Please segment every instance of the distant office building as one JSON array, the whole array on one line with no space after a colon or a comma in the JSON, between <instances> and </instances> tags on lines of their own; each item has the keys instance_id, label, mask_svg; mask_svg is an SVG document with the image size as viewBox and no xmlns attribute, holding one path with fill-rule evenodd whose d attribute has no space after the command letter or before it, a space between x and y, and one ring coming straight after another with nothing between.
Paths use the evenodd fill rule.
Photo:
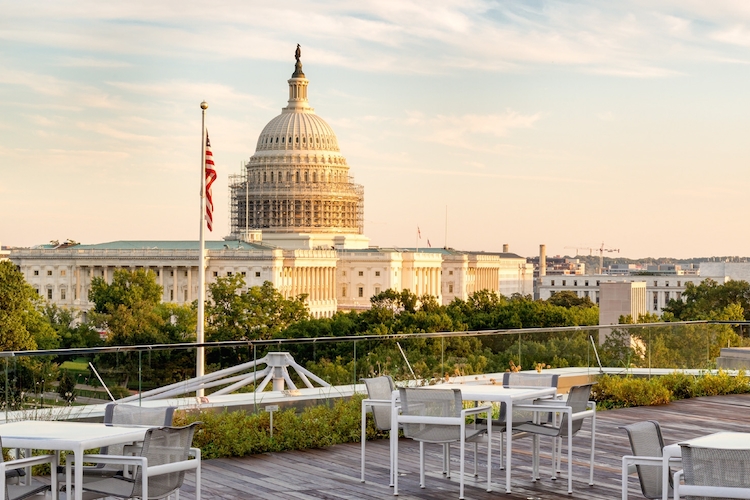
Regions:
<instances>
[{"instance_id":1,"label":"distant office building","mask_svg":"<svg viewBox=\"0 0 750 500\"><path fill-rule=\"evenodd\" d=\"M639 316L648 312L646 282L621 281L604 281L600 283L599 325L618 325L620 317L630 315L636 322ZM611 331L607 329L600 329L599 334L599 344L603 343Z\"/></svg>"},{"instance_id":2,"label":"distant office building","mask_svg":"<svg viewBox=\"0 0 750 500\"><path fill-rule=\"evenodd\" d=\"M664 306L671 300L681 300L687 283L700 284L705 278L704 276L688 275L676 275L672 274L662 275L651 274L649 275L614 275L610 276L596 275L561 276L548 276L543 278L540 290L540 298L546 300L554 294L563 291L570 291L581 297L586 297L596 304L600 304L600 285L604 282L641 282L645 283L648 300L648 312L661 315ZM721 284L725 283L723 278L714 278Z\"/></svg>"},{"instance_id":3,"label":"distant office building","mask_svg":"<svg viewBox=\"0 0 750 500\"><path fill-rule=\"evenodd\" d=\"M578 259L558 256L551 257L547 256L546 259L546 275L584 275L586 270L585 265L586 264ZM534 278L538 277L539 269L539 256L528 257L527 262L534 266Z\"/></svg>"},{"instance_id":4,"label":"distant office building","mask_svg":"<svg viewBox=\"0 0 750 500\"><path fill-rule=\"evenodd\" d=\"M737 281L742 280L750 282L750 262L699 262L700 274L703 277L709 277L717 281L721 279L726 280L732 280Z\"/></svg>"}]
</instances>

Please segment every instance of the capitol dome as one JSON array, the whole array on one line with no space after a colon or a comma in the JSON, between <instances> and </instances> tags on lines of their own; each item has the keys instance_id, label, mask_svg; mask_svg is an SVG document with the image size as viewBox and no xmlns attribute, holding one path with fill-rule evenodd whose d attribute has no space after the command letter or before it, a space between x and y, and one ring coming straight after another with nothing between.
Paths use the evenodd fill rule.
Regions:
<instances>
[{"instance_id":1,"label":"capitol dome","mask_svg":"<svg viewBox=\"0 0 750 500\"><path fill-rule=\"evenodd\" d=\"M256 148L256 154L265 151L292 150L309 150L339 152L337 139L331 127L319 116L311 112L284 112L269 122L260 134Z\"/></svg>"},{"instance_id":2,"label":"capitol dome","mask_svg":"<svg viewBox=\"0 0 750 500\"><path fill-rule=\"evenodd\" d=\"M294 73L289 81L289 100L287 106L265 126L257 140L255 153L246 164L244 175L234 177L230 183L232 209L231 226L233 235L245 234L250 231L262 230L264 235L268 233L319 233L346 235L363 235L364 191L362 186L354 183L345 158L340 151L337 138L332 128L310 107L307 95L308 81L304 75L298 52Z\"/></svg>"}]
</instances>

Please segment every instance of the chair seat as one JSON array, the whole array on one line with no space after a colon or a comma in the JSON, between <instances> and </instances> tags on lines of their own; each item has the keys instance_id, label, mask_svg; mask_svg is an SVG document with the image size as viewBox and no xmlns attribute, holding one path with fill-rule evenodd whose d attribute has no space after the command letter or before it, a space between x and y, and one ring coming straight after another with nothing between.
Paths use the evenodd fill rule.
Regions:
<instances>
[{"instance_id":1,"label":"chair seat","mask_svg":"<svg viewBox=\"0 0 750 500\"><path fill-rule=\"evenodd\" d=\"M133 491L133 486L134 480L131 478L125 478L121 476L114 476L116 477L107 478L96 481L90 481L85 484L86 491L91 492L101 493L108 496L115 496L123 498L129 498Z\"/></svg>"},{"instance_id":2,"label":"chair seat","mask_svg":"<svg viewBox=\"0 0 750 500\"><path fill-rule=\"evenodd\" d=\"M556 437L560 432L558 428L540 424L535 424L531 422L523 422L517 426L513 424L513 430L520 432L528 432L545 436Z\"/></svg>"},{"instance_id":3,"label":"chair seat","mask_svg":"<svg viewBox=\"0 0 750 500\"><path fill-rule=\"evenodd\" d=\"M460 436L457 426L448 426L430 425L419 431L413 431L409 437L412 439L429 443L449 443L458 441ZM485 426L484 428L466 428L465 437L465 441L469 442L477 440L488 431Z\"/></svg>"},{"instance_id":4,"label":"chair seat","mask_svg":"<svg viewBox=\"0 0 750 500\"><path fill-rule=\"evenodd\" d=\"M20 500L45 492L50 489L49 485L41 483L35 483L28 485L7 485L8 490L9 500Z\"/></svg>"}]
</instances>

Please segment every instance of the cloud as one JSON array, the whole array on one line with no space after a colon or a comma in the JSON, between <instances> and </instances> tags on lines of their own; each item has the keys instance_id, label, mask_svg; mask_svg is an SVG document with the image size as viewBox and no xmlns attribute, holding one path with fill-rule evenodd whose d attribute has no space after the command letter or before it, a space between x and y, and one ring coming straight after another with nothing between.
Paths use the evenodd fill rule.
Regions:
<instances>
[{"instance_id":1,"label":"cloud","mask_svg":"<svg viewBox=\"0 0 750 500\"><path fill-rule=\"evenodd\" d=\"M477 149L480 143L484 143L488 137L501 138L507 137L511 130L532 128L535 122L539 120L541 115L537 113L532 115L523 115L512 110L508 110L503 114L494 114L480 115L476 114L454 115L438 115L428 116L420 112L409 112L404 124L413 130L414 134L422 140L462 148Z\"/></svg>"},{"instance_id":2,"label":"cloud","mask_svg":"<svg viewBox=\"0 0 750 500\"><path fill-rule=\"evenodd\" d=\"M60 59L57 65L64 67L89 68L125 68L132 67L133 64L122 61L98 59L94 58L74 57L65 57Z\"/></svg>"},{"instance_id":3,"label":"cloud","mask_svg":"<svg viewBox=\"0 0 750 500\"><path fill-rule=\"evenodd\" d=\"M302 42L304 55L324 64L371 72L442 73L471 68L483 71L530 71L537 65L566 65L585 71L629 77L665 78L676 75L671 69L675 53L689 60L715 56L714 43L748 44L742 23L750 17L745 9L723 1L704 23L707 9L698 2L646 4L633 0L602 7L599 3L588 1L561 3L498 3L487 0L449 1L428 5L418 0L388 0L355 4L342 0L327 1L293 0L280 4L254 4L251 9L244 1L224 1L206 20L205 5L198 2L130 2L116 5L84 0L54 3L42 9L29 8L26 2L3 9L7 27L0 32L0 39L67 50L96 51L100 56L62 58L60 65L106 68L120 67L122 55L170 56L182 60L212 58L290 60L293 48L288 39ZM655 45L671 47L667 53L652 50Z\"/></svg>"}]
</instances>

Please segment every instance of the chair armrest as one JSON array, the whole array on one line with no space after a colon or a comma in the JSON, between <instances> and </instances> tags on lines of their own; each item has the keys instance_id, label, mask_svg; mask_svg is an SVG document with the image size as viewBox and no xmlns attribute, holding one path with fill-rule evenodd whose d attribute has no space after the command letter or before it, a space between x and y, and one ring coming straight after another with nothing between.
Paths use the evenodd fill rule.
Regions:
<instances>
[{"instance_id":1,"label":"chair armrest","mask_svg":"<svg viewBox=\"0 0 750 500\"><path fill-rule=\"evenodd\" d=\"M165 464L147 467L148 477L189 470L192 469L197 469L201 467L201 460L185 460L183 461L173 462Z\"/></svg>"},{"instance_id":2,"label":"chair armrest","mask_svg":"<svg viewBox=\"0 0 750 500\"><path fill-rule=\"evenodd\" d=\"M374 405L390 406L391 404L391 400L379 399L363 399L361 403L364 406L376 406Z\"/></svg>"},{"instance_id":3,"label":"chair armrest","mask_svg":"<svg viewBox=\"0 0 750 500\"><path fill-rule=\"evenodd\" d=\"M622 457L623 464L634 465L652 465L659 466L663 465L663 457L641 456L626 455ZM677 465L681 463L681 460L675 459L669 459L669 465Z\"/></svg>"},{"instance_id":4,"label":"chair armrest","mask_svg":"<svg viewBox=\"0 0 750 500\"><path fill-rule=\"evenodd\" d=\"M0 473L4 474L6 470L15 470L41 464L48 463L52 465L56 465L57 456L53 454L49 455L42 455L23 458L15 459L11 461L7 461L0 462Z\"/></svg>"},{"instance_id":5,"label":"chair armrest","mask_svg":"<svg viewBox=\"0 0 750 500\"><path fill-rule=\"evenodd\" d=\"M494 406L490 405L484 405L482 406L478 406L476 407L463 409L461 412L462 416L478 414L483 413L492 412Z\"/></svg>"}]
</instances>

